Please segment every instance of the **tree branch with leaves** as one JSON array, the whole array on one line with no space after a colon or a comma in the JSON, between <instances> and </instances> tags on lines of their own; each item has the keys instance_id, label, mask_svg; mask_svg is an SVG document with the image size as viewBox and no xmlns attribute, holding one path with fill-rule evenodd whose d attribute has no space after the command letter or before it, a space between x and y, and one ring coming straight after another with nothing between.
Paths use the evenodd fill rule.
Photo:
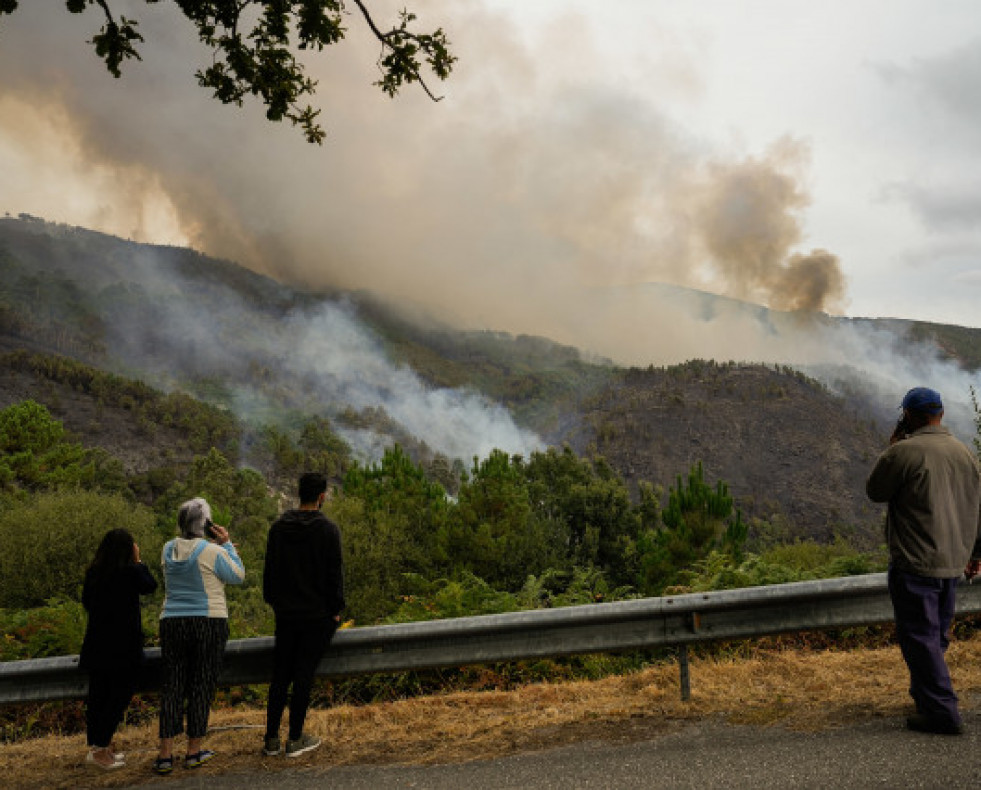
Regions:
<instances>
[{"instance_id":1,"label":"tree branch with leaves","mask_svg":"<svg viewBox=\"0 0 981 790\"><path fill-rule=\"evenodd\" d=\"M200 41L212 51L212 64L195 72L199 85L212 90L214 97L223 103L241 106L250 94L259 98L266 109L266 117L272 121L288 120L302 131L308 142L322 144L326 134L318 119L320 112L302 100L316 93L317 82L308 77L304 66L297 58L298 53L310 50L320 51L343 40L347 31L343 24L349 13L347 0L172 0L186 18L195 24ZM374 84L392 98L404 85L417 83L433 101L439 101L427 82L424 71L444 81L450 74L457 59L451 54L445 32L440 28L431 33L420 33L411 28L417 17L407 10L400 11L398 21L387 32L376 24L365 1L351 0L382 47L377 63L381 76ZM84 13L91 5L101 9L105 22L90 42L113 76L120 78L125 60L142 60L137 47L144 42L135 19L113 15L112 0L66 0L66 8L73 13ZM0 16L13 13L18 7L18 0L0 0ZM149 5L162 0L144 0Z\"/></svg>"}]
</instances>

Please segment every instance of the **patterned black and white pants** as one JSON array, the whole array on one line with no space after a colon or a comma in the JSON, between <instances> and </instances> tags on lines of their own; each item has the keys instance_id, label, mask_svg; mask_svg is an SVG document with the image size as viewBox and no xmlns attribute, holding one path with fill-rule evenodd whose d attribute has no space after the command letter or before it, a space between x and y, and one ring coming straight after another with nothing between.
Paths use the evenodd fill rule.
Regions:
<instances>
[{"instance_id":1,"label":"patterned black and white pants","mask_svg":"<svg viewBox=\"0 0 981 790\"><path fill-rule=\"evenodd\" d=\"M170 617L160 620L160 636L163 671L159 725L159 737L171 738L184 732L184 717L186 712L188 738L199 738L206 735L210 710L221 669L223 653L229 634L228 619L201 617Z\"/></svg>"}]
</instances>

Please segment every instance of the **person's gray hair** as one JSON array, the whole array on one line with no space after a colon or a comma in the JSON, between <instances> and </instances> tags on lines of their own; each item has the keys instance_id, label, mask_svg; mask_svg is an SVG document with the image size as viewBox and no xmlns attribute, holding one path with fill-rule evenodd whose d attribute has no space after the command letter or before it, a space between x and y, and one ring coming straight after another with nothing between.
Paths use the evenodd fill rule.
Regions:
<instances>
[{"instance_id":1,"label":"person's gray hair","mask_svg":"<svg viewBox=\"0 0 981 790\"><path fill-rule=\"evenodd\" d=\"M210 505L204 498L199 497L187 501L179 506L177 519L181 536L187 538L194 537L203 538L205 534L206 524L212 517Z\"/></svg>"}]
</instances>

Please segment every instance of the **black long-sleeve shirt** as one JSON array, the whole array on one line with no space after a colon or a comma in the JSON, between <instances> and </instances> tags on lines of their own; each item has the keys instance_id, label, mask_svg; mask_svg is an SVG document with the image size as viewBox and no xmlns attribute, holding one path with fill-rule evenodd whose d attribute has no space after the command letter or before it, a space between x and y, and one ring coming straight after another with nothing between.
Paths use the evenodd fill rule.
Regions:
<instances>
[{"instance_id":1,"label":"black long-sleeve shirt","mask_svg":"<svg viewBox=\"0 0 981 790\"><path fill-rule=\"evenodd\" d=\"M117 569L98 581L87 573L83 587L82 602L89 616L80 656L80 667L87 670L106 670L134 668L143 661L143 636L139 597L154 592L157 582L143 563L135 563Z\"/></svg>"}]
</instances>

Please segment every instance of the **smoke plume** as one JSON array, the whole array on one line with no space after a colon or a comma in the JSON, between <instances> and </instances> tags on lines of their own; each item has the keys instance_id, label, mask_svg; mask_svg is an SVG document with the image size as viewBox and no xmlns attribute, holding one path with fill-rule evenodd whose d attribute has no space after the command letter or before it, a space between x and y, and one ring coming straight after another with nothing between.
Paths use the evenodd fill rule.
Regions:
<instances>
[{"instance_id":1,"label":"smoke plume","mask_svg":"<svg viewBox=\"0 0 981 790\"><path fill-rule=\"evenodd\" d=\"M644 96L618 84L595 82L581 64L603 55L572 13L535 41L487 3L414 2L421 26L445 26L461 59L439 105L410 90L393 102L374 91L376 41L352 19L348 41L309 61L329 138L323 149L305 144L297 130L268 123L258 106L222 107L196 86L190 73L208 60L190 29L166 3L140 8L143 61L125 64L123 79L113 80L85 43L100 22L95 11L73 16L53 0L24 3L0 28L0 129L0 211L24 212L139 239L187 244L299 287L371 290L402 306L418 307L464 327L543 335L628 364L667 364L695 357L834 366L891 370L888 400L935 375L965 393L964 376L932 363L915 370L856 325L842 335L821 323L821 313L843 310L848 297L838 258L805 234L807 146L787 137L763 152L722 153L664 112L651 98L661 91L698 90L699 54L679 52L672 68L651 72ZM402 371L372 366L373 352L355 356L328 342L318 355L365 376L357 395L397 411L404 392L426 412L470 414L467 395L425 392ZM807 322L760 314L745 301L813 318ZM697 289L733 300L685 295L654 283ZM377 6L378 18L394 18L399 5L385 1ZM294 331L326 322L335 332L343 321L322 315ZM528 437L511 435L515 446L527 447ZM465 415L459 423L481 426L483 421Z\"/></svg>"},{"instance_id":2,"label":"smoke plume","mask_svg":"<svg viewBox=\"0 0 981 790\"><path fill-rule=\"evenodd\" d=\"M708 177L697 196L696 214L698 229L721 281L724 293L781 310L839 312L845 297L845 282L837 257L830 252L816 249L809 254L792 253L792 249L802 238L799 212L808 205L809 199L803 188L801 171L806 160L806 151L801 144L782 139L763 157L729 164L715 163L708 168Z\"/></svg>"},{"instance_id":3,"label":"smoke plume","mask_svg":"<svg viewBox=\"0 0 981 790\"><path fill-rule=\"evenodd\" d=\"M256 106L222 107L197 88L189 73L205 56L188 29L162 8L148 7L139 22L146 38L142 62L128 63L122 80L112 80L85 43L97 14L72 15L27 4L8 20L0 53L0 139L18 154L11 171L19 189L0 193L5 208L148 240L180 241L295 284L371 289L471 323L553 336L584 306L554 303L554 287L605 286L660 281L699 287L788 309L831 310L841 305L840 275L826 257L812 268L808 255L787 263L801 235L797 214L808 202L800 184L802 147L785 141L761 158L723 163L643 96L584 80L573 85L553 78L594 46L572 17L552 33L550 62L544 65L516 28L480 5L464 10L439 2L421 3L420 20L454 20L454 42L464 57L438 106L411 90L394 103L372 92L371 36L354 24L348 41L311 63L330 138L323 149L304 143L295 129L270 125ZM50 180L32 177L46 161L58 164ZM42 185L60 180L70 188L55 192Z\"/></svg>"}]
</instances>

